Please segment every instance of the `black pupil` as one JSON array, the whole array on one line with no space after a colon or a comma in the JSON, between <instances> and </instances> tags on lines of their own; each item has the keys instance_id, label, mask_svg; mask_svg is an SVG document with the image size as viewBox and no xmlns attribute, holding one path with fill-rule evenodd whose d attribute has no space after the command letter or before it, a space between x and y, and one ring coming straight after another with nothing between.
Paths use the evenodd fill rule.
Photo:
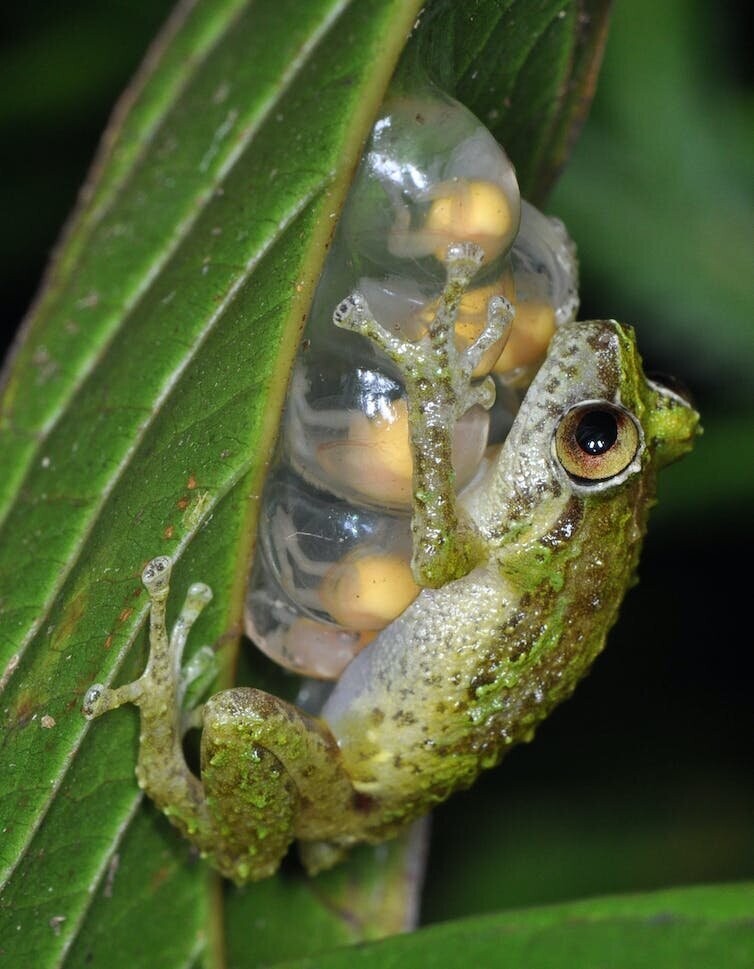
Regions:
<instances>
[{"instance_id":1,"label":"black pupil","mask_svg":"<svg viewBox=\"0 0 754 969\"><path fill-rule=\"evenodd\" d=\"M595 410L587 413L581 418L575 432L575 439L580 448L587 454L597 456L606 453L615 444L618 434L618 424L615 415L605 410Z\"/></svg>"}]
</instances>

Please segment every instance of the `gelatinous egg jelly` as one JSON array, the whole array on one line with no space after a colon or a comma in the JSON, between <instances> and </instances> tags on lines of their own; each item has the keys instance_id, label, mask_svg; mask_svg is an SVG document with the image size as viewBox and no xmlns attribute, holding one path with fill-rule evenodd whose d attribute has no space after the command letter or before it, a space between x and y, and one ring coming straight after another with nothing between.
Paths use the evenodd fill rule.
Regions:
<instances>
[{"instance_id":1,"label":"gelatinous egg jelly","mask_svg":"<svg viewBox=\"0 0 754 969\"><path fill-rule=\"evenodd\" d=\"M516 310L510 333L487 350L472 375L481 379L491 373L497 383L497 399L489 412L475 405L458 419L453 439L452 458L459 491L477 475L488 447L500 444L557 325L575 318L578 303L575 252L562 225L521 200L512 164L490 133L463 105L428 87L420 95L390 101L374 127L321 276L292 378L275 462L263 495L257 556L247 598L247 631L258 647L278 663L301 674L322 679L336 679L350 660L411 603L420 590L411 572L412 453L409 441L408 409L401 380L390 360L365 338L333 327L333 311L348 293L360 291L376 321L404 340L420 340L430 331L445 283L448 246L471 241L483 250L482 266L459 301L454 338L459 351L475 342L485 327L490 299L503 296Z\"/></svg>"}]
</instances>

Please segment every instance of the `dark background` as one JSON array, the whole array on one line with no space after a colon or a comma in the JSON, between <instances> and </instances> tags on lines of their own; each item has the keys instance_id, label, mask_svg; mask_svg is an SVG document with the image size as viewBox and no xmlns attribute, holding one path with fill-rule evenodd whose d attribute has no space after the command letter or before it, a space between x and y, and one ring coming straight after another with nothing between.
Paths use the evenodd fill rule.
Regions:
<instances>
[{"instance_id":1,"label":"dark background","mask_svg":"<svg viewBox=\"0 0 754 969\"><path fill-rule=\"evenodd\" d=\"M517 749L503 766L437 812L424 912L427 919L593 894L754 877L754 734L748 557L753 544L754 420L751 262L753 109L749 12L729 2L623 0L618 4L597 99L580 143L547 208L564 218L579 246L583 277L582 318L610 316L636 323L648 368L678 374L692 386L707 430L693 456L666 473L640 570L641 584L630 593L605 653L572 699L541 728L533 746ZM108 114L170 6L162 0L69 0L64 7L46 1L4 6L0 18L0 194L4 219L0 257L0 290L4 328L11 333L27 308L61 225L70 211Z\"/></svg>"}]
</instances>

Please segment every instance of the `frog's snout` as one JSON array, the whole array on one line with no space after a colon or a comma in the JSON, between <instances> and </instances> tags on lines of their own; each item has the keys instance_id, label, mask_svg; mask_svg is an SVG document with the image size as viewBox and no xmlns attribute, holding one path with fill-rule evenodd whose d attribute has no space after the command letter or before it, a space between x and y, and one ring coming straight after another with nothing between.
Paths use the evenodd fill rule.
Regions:
<instances>
[{"instance_id":1,"label":"frog's snout","mask_svg":"<svg viewBox=\"0 0 754 969\"><path fill-rule=\"evenodd\" d=\"M702 433L699 414L694 405L692 395L684 385L673 378L653 374L646 377L653 394L653 405L648 416L648 439L654 444L656 460L660 466L664 466L678 459L691 450L696 437Z\"/></svg>"}]
</instances>

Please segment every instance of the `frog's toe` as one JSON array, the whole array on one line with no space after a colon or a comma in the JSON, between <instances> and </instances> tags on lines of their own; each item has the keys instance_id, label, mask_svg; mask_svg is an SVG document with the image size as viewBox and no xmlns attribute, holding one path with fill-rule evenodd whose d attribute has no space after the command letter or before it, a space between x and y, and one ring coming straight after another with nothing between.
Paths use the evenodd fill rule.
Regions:
<instances>
[{"instance_id":1,"label":"frog's toe","mask_svg":"<svg viewBox=\"0 0 754 969\"><path fill-rule=\"evenodd\" d=\"M195 709L199 704L201 697L208 692L213 680L218 676L219 666L216 655L211 647L203 646L182 666L180 694L182 698L182 707L185 712L189 712Z\"/></svg>"},{"instance_id":2,"label":"frog's toe","mask_svg":"<svg viewBox=\"0 0 754 969\"><path fill-rule=\"evenodd\" d=\"M168 588L173 564L172 559L168 556L162 555L154 558L147 563L142 573L142 581L148 592L152 595L156 594Z\"/></svg>"},{"instance_id":3,"label":"frog's toe","mask_svg":"<svg viewBox=\"0 0 754 969\"><path fill-rule=\"evenodd\" d=\"M482 265L485 255L481 246L469 241L451 242L447 248L445 258L446 268L449 280L460 278L462 285L466 286Z\"/></svg>"},{"instance_id":4,"label":"frog's toe","mask_svg":"<svg viewBox=\"0 0 754 969\"><path fill-rule=\"evenodd\" d=\"M82 706L82 711L86 719L90 720L95 718L103 712L102 706L102 702L103 695L107 693L107 688L102 684L96 683L89 687L85 694Z\"/></svg>"}]
</instances>

